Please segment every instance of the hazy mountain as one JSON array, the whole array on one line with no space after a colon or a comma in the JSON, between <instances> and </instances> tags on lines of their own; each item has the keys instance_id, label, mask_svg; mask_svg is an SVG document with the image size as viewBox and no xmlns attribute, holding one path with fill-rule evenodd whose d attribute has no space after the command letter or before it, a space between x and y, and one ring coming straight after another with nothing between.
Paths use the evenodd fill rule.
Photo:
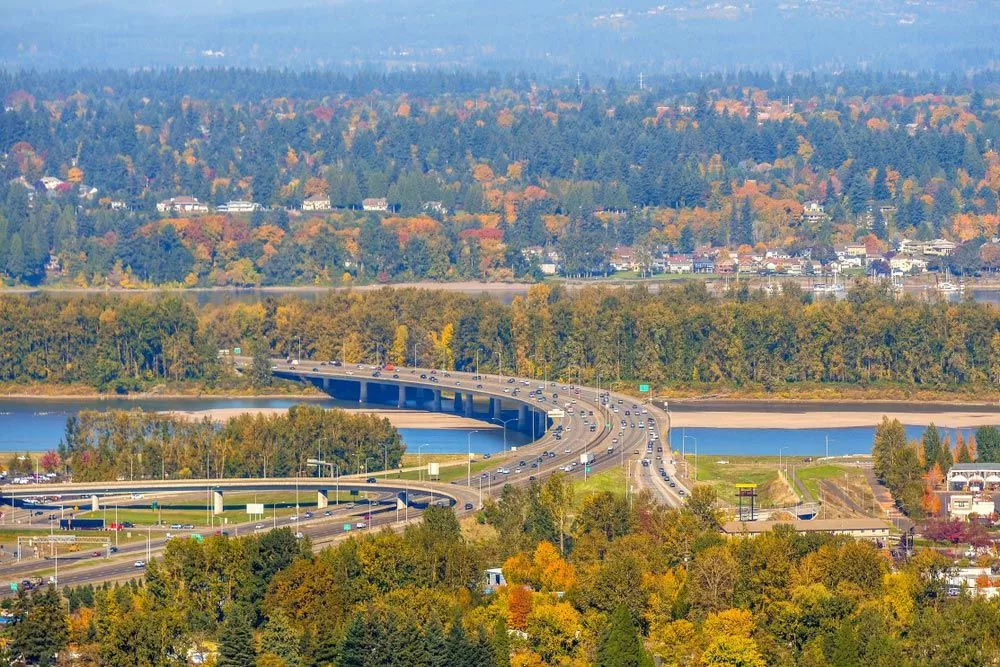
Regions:
<instances>
[{"instance_id":1,"label":"hazy mountain","mask_svg":"<svg viewBox=\"0 0 1000 667\"><path fill-rule=\"evenodd\" d=\"M743 67L801 69L866 65L910 69L960 69L984 66L1000 58L1000 0L749 0L732 4L686 0L611 0L483 2L479 0L290 0L279 7L267 0L111 0L107 2L52 0L43 3L7 0L0 18L0 66L21 67L224 65L263 67L353 67L368 63L394 68L436 66L525 68L540 71L607 73Z\"/></svg>"}]
</instances>

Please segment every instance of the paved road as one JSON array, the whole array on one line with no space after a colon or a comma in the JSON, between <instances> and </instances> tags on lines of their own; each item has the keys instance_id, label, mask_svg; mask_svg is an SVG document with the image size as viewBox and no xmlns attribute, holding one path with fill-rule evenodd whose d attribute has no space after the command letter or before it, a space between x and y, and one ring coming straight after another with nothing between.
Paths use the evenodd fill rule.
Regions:
<instances>
[{"instance_id":1,"label":"paved road","mask_svg":"<svg viewBox=\"0 0 1000 667\"><path fill-rule=\"evenodd\" d=\"M632 397L564 383L485 375L475 378L473 373L437 373L430 369L402 369L373 378L371 368L344 368L312 361L297 365L276 361L272 368L282 376L297 375L316 380L333 379L425 387L529 404L541 412L560 408L566 415L551 422L537 440L497 459L496 469L447 484L404 482L389 478L370 486L357 476L341 476L341 486L353 485L363 491L378 492L396 488L408 488L415 493L449 495L454 499L459 515L473 511L485 497L499 493L505 483L525 484L562 470L577 479L617 466L624 468L647 456L652 460L643 482L661 502L674 507L684 502L677 490L681 488L670 460L665 413L651 405L641 405ZM15 490L20 494L54 495L60 493L154 493L158 491L203 490L212 486L229 490L275 488L329 488L331 483L308 479L154 481L105 483L86 485L40 485ZM147 555L146 543L123 546L114 562L105 562L75 571L60 572L59 583L65 585L129 577L139 572L132 562ZM357 524L358 512L342 514L338 509L336 515L301 523L298 528L318 545L347 537L342 527L348 517ZM371 520L365 519L366 529L397 524L395 507L372 508ZM678 486L673 490L655 473L661 463ZM163 550L167 538L150 539L148 552L151 556ZM399 521L420 519L420 510L400 510ZM30 571L19 565L16 571L0 567L0 577L20 575ZM254 523L231 527L233 532L252 530ZM656 445L663 445L663 462L655 459ZM591 460L589 468L580 461L583 454ZM647 455L647 445L652 442L654 448Z\"/></svg>"}]
</instances>

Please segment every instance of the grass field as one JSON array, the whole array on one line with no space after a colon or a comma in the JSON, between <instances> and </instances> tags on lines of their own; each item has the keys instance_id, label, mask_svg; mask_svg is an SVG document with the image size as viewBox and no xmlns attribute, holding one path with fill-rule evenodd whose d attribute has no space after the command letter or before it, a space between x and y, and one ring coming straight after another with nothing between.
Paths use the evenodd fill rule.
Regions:
<instances>
[{"instance_id":1,"label":"grass field","mask_svg":"<svg viewBox=\"0 0 1000 667\"><path fill-rule=\"evenodd\" d=\"M224 495L225 511L211 519L212 524L235 523L248 520L246 505L254 502L265 503L265 517L286 517L296 513L296 503L300 511L314 510L317 505L316 493L304 491L299 494L297 501L294 492L233 493ZM131 522L139 526L156 525L158 521L166 525L177 523L204 526L210 524L204 499L191 496L180 498L167 498L160 501L159 509L151 509L149 502L138 505L117 508L117 522ZM114 506L95 512L81 512L76 515L81 518L105 518L107 522L114 522L116 515ZM359 498L350 496L349 491L342 491L339 495L339 502L350 502ZM331 491L328 498L332 506L338 501L337 494Z\"/></svg>"},{"instance_id":2,"label":"grass field","mask_svg":"<svg viewBox=\"0 0 1000 667\"><path fill-rule=\"evenodd\" d=\"M842 478L845 474L849 474L848 469L839 465L829 464L823 464L819 465L806 467L796 470L796 475L802 482L805 487L812 493L814 498L820 498L820 493L819 484L821 480Z\"/></svg>"},{"instance_id":3,"label":"grass field","mask_svg":"<svg viewBox=\"0 0 1000 667\"><path fill-rule=\"evenodd\" d=\"M600 493L609 492L621 495L625 493L625 477L622 469L618 467L587 476L587 481L583 480L581 475L573 473L573 484L575 493L574 500L574 507L578 509L582 506L587 497Z\"/></svg>"},{"instance_id":4,"label":"grass field","mask_svg":"<svg viewBox=\"0 0 1000 667\"><path fill-rule=\"evenodd\" d=\"M741 483L757 483L759 507L768 507L795 502L787 487L778 477L778 458L765 456L737 456L703 455L697 457L689 455L688 459L692 472L691 479L695 481L694 470L697 459L697 482L713 485L723 502L735 504L737 498L735 485ZM804 460L791 457L784 457L782 463L787 459L789 465L799 465Z\"/></svg>"}]
</instances>

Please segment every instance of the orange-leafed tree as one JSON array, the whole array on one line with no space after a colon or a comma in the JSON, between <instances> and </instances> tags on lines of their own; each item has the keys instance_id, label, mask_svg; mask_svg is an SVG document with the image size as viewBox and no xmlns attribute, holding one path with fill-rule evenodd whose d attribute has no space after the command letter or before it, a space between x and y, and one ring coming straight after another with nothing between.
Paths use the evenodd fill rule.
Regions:
<instances>
[{"instance_id":1,"label":"orange-leafed tree","mask_svg":"<svg viewBox=\"0 0 1000 667\"><path fill-rule=\"evenodd\" d=\"M527 626L527 619L532 610L533 604L532 597L532 593L530 589L521 585L510 586L507 603L508 613L507 623L509 627L520 630L525 630Z\"/></svg>"}]
</instances>

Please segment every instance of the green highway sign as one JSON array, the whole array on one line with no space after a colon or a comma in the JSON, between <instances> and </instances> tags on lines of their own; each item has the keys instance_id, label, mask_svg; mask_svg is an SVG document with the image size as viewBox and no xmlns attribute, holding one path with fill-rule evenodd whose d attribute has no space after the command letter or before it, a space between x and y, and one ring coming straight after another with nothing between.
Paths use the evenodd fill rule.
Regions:
<instances>
[{"instance_id":1,"label":"green highway sign","mask_svg":"<svg viewBox=\"0 0 1000 667\"><path fill-rule=\"evenodd\" d=\"M650 385L646 384L640 384L638 388L640 392L644 393L648 393L650 390Z\"/></svg>"},{"instance_id":2,"label":"green highway sign","mask_svg":"<svg viewBox=\"0 0 1000 667\"><path fill-rule=\"evenodd\" d=\"M11 582L10 585L10 590L16 592L18 589L18 584L15 582Z\"/></svg>"},{"instance_id":3,"label":"green highway sign","mask_svg":"<svg viewBox=\"0 0 1000 667\"><path fill-rule=\"evenodd\" d=\"M590 466L586 466L585 471L586 473L590 473L591 472L591 468Z\"/></svg>"},{"instance_id":4,"label":"green highway sign","mask_svg":"<svg viewBox=\"0 0 1000 667\"><path fill-rule=\"evenodd\" d=\"M351 529L351 525L350 523L347 523L343 524L343 530L346 531L350 531Z\"/></svg>"}]
</instances>

